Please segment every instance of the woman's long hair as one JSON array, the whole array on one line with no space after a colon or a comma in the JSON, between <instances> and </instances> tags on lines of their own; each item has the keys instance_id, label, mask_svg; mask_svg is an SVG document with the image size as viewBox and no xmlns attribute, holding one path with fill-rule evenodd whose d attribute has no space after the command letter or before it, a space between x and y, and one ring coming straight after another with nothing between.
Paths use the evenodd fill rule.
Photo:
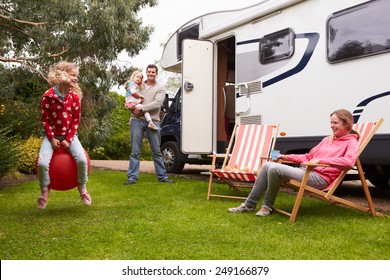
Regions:
<instances>
[{"instance_id":1,"label":"woman's long hair","mask_svg":"<svg viewBox=\"0 0 390 280\"><path fill-rule=\"evenodd\" d=\"M350 111L349 111L345 109L340 109L331 113L330 116L335 115L343 122L343 126L352 134L354 134L358 135L358 139L360 137L359 133L356 131L352 129L352 127L354 123L354 119Z\"/></svg>"}]
</instances>

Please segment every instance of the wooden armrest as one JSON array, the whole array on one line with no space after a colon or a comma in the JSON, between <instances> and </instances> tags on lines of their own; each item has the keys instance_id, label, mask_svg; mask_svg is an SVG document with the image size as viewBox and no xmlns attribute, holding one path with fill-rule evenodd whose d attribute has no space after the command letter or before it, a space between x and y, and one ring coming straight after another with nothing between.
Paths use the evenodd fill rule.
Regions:
<instances>
[{"instance_id":1,"label":"wooden armrest","mask_svg":"<svg viewBox=\"0 0 390 280\"><path fill-rule=\"evenodd\" d=\"M280 159L277 160L278 163L287 164L291 164L295 165L299 164L299 163L291 161L284 160Z\"/></svg>"},{"instance_id":2,"label":"wooden armrest","mask_svg":"<svg viewBox=\"0 0 390 280\"><path fill-rule=\"evenodd\" d=\"M332 165L327 164L316 163L310 162L304 162L306 163L301 163L300 165L308 167L328 167ZM291 161L284 160L280 160L280 159L276 162L284 164L292 164L299 165L299 163Z\"/></svg>"},{"instance_id":3,"label":"wooden armrest","mask_svg":"<svg viewBox=\"0 0 390 280\"><path fill-rule=\"evenodd\" d=\"M211 154L213 155L208 155L208 157L211 157L222 158L226 157L226 154Z\"/></svg>"},{"instance_id":4,"label":"wooden armrest","mask_svg":"<svg viewBox=\"0 0 390 280\"><path fill-rule=\"evenodd\" d=\"M210 172L213 173L215 169L217 161L217 158L226 158L226 155L227 154L210 154L212 155L207 155L208 157L212 157L212 161L211 165L209 169ZM225 165L226 159L224 161L223 168ZM227 156L230 157L230 155Z\"/></svg>"},{"instance_id":5,"label":"wooden armrest","mask_svg":"<svg viewBox=\"0 0 390 280\"><path fill-rule=\"evenodd\" d=\"M327 164L316 163L310 162L306 162L301 164L302 166L313 167L328 167L332 165Z\"/></svg>"}]
</instances>

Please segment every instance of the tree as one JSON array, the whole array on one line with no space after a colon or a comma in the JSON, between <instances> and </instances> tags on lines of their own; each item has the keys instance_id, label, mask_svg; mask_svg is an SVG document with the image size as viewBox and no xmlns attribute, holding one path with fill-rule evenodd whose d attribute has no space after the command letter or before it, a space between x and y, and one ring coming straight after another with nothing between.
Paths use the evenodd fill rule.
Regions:
<instances>
[{"instance_id":1,"label":"tree","mask_svg":"<svg viewBox=\"0 0 390 280\"><path fill-rule=\"evenodd\" d=\"M83 91L84 97L82 101L83 111L83 117L79 133L80 139L87 143L87 148L93 148L110 136L110 115L115 107L115 100L107 94L114 84L122 84L134 69L121 69L113 64L118 54L124 50L131 57L138 54L147 44L153 30L153 26L142 26L142 19L136 17L141 8L148 6L152 7L157 4L157 0L7 0L0 0L0 61L5 66L2 70L7 72L18 73L12 69L21 67L39 75L44 79L49 68L52 64L60 60L66 60L76 62L80 68L80 85ZM9 75L13 79L4 81L7 85L7 100L2 102L9 103L27 94L16 90L11 81L18 81L19 88L26 88L33 80L22 80L15 76ZM35 92L34 100L39 104L42 91Z\"/></svg>"},{"instance_id":2,"label":"tree","mask_svg":"<svg viewBox=\"0 0 390 280\"><path fill-rule=\"evenodd\" d=\"M81 62L86 60L90 61L109 62L113 61L122 50L126 50L130 57L139 53L148 42L150 34L154 29L150 26L142 27L142 20L137 17L137 12L146 5L155 6L156 0L67 0L2 0L0 6L0 44L1 48L0 61L7 62L14 62L28 64L38 64L58 58L76 59Z\"/></svg>"},{"instance_id":3,"label":"tree","mask_svg":"<svg viewBox=\"0 0 390 280\"><path fill-rule=\"evenodd\" d=\"M40 132L42 128L40 117L40 97L47 88L48 87L46 81L38 75L21 67L8 69L4 67L0 64L0 119L1 127L6 127L10 129L12 135L14 135L21 139L28 139L31 135L40 136Z\"/></svg>"}]
</instances>

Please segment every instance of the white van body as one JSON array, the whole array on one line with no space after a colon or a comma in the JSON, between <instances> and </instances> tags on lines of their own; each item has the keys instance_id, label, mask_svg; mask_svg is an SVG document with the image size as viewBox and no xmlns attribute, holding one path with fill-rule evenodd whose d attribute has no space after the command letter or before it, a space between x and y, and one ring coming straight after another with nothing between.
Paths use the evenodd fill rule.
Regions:
<instances>
[{"instance_id":1,"label":"white van body","mask_svg":"<svg viewBox=\"0 0 390 280\"><path fill-rule=\"evenodd\" d=\"M388 186L390 175L390 19L390 1L382 0L371 1L359 0L269 0L238 10L215 12L198 17L186 23L171 36L164 48L161 64L165 70L182 74L182 84L181 114L182 120L181 151L186 154L209 154L223 151L229 139L230 129L235 122L257 122L267 124L278 123L280 127L276 147L284 153L306 152L315 145L325 136L331 134L328 115L336 109L344 108L352 111L356 122L374 121L383 116L385 120L377 134L363 153L362 160L369 178L378 186Z\"/></svg>"}]
</instances>

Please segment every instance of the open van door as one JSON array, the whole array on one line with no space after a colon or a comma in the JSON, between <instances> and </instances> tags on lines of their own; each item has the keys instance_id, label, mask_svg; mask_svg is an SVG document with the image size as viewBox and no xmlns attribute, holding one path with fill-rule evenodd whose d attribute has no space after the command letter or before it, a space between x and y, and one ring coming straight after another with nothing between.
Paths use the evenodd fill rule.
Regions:
<instances>
[{"instance_id":1,"label":"open van door","mask_svg":"<svg viewBox=\"0 0 390 280\"><path fill-rule=\"evenodd\" d=\"M184 154L211 154L213 141L213 44L209 41L187 39L183 40L182 57L182 102L181 145L181 149Z\"/></svg>"}]
</instances>

